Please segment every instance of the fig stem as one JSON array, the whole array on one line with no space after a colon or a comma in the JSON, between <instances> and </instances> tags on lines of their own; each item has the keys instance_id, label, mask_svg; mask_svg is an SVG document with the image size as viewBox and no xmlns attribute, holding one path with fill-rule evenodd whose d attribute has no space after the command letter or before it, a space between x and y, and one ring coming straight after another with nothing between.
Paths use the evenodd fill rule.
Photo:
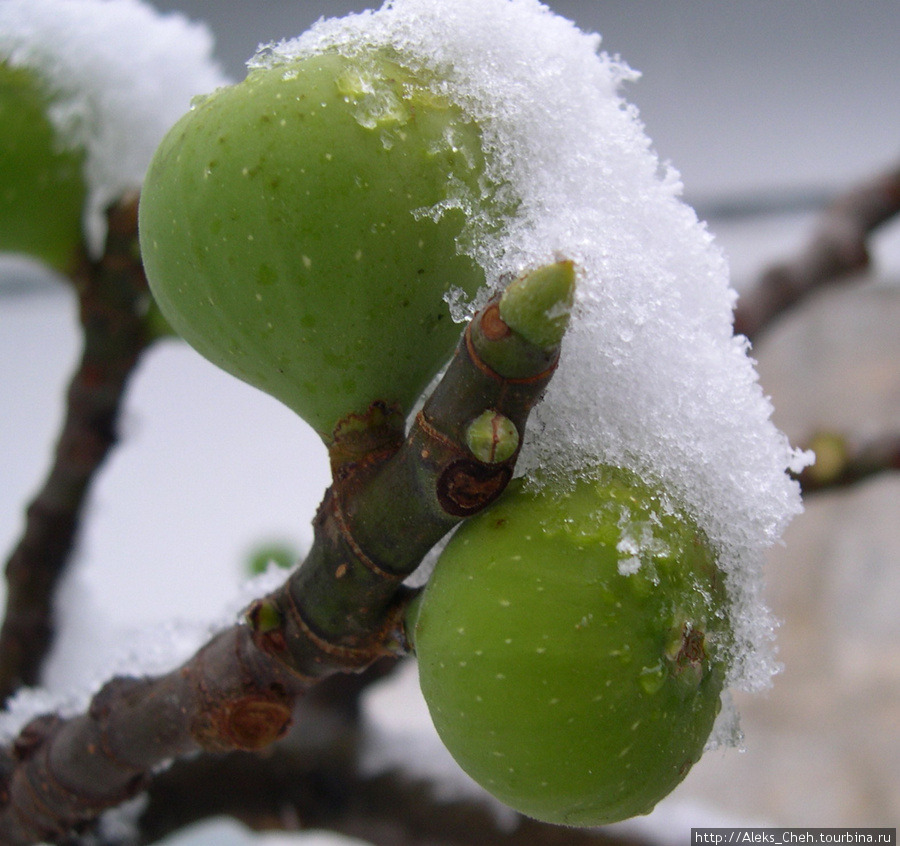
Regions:
<instances>
[{"instance_id":1,"label":"fig stem","mask_svg":"<svg viewBox=\"0 0 900 846\"><path fill-rule=\"evenodd\" d=\"M549 348L534 344L505 325L498 315L498 294L470 322L443 377L414 420L405 439L393 454L382 453L382 461L343 462L317 513L313 545L305 562L272 600L281 603L288 643L323 641L312 653L299 649L282 658L303 675L316 675L321 669L347 662L349 667L380 657L385 637L384 620L391 617L398 586L411 575L431 548L461 520L478 512L497 499L511 479L529 412L542 394L558 363L559 343ZM474 455L468 440L472 424L484 415L503 419L502 454Z\"/></svg>"},{"instance_id":2,"label":"fig stem","mask_svg":"<svg viewBox=\"0 0 900 846\"><path fill-rule=\"evenodd\" d=\"M219 633L179 668L156 678L111 680L94 697L87 712L68 718L38 717L26 726L9 748L0 748L0 843L18 846L59 839L140 791L163 762L200 752L260 748L284 735L299 697L317 682L338 672L361 671L383 656L409 652L403 616L415 593L401 584L435 543L462 519L481 510L500 495L512 475L518 449L505 461L480 462L465 442L470 422L489 409L512 422L521 438L528 414L555 371L559 349L539 348L507 327L498 314L498 296L471 321L445 374L396 452L381 450L377 462L347 455L314 520L315 540L306 560L281 588L252 604L241 622ZM521 375L513 378L492 364L498 362ZM516 364L514 350L523 356Z\"/></svg>"}]
</instances>

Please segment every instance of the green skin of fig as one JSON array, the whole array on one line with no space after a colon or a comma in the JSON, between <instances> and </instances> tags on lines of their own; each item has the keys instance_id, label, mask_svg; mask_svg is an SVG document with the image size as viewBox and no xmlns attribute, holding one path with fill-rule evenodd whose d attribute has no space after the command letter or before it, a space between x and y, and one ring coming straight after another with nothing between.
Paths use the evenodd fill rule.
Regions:
<instances>
[{"instance_id":1,"label":"green skin of fig","mask_svg":"<svg viewBox=\"0 0 900 846\"><path fill-rule=\"evenodd\" d=\"M83 174L84 151L63 146L47 116L47 108L51 100L41 81L31 71L11 67L0 61L0 252L17 253L35 258L62 272L71 271L82 249L82 218L86 192Z\"/></svg>"},{"instance_id":2,"label":"green skin of fig","mask_svg":"<svg viewBox=\"0 0 900 846\"><path fill-rule=\"evenodd\" d=\"M495 797L526 815L552 823L580 826L602 825L646 813L678 784L701 755L720 707L726 649L730 639L725 591L710 547L692 523L664 507L654 492L623 471L604 468L595 482L579 481L572 490L533 492L515 481L496 505L462 525L442 554L426 588L408 617L419 665L421 687L438 734L462 768Z\"/></svg>"},{"instance_id":3,"label":"green skin of fig","mask_svg":"<svg viewBox=\"0 0 900 846\"><path fill-rule=\"evenodd\" d=\"M281 400L307 420L328 443L340 420L365 413L375 401L406 413L451 352L459 336L443 297L455 285L473 294L484 282L483 270L456 249L466 216L453 202L478 194L483 164L480 131L407 70L375 54L354 60L327 53L273 69L254 70L238 85L219 90L195 106L167 135L154 157L145 181L140 208L141 246L150 285L161 310L176 331L212 362ZM445 203L443 215L417 213Z\"/></svg>"}]
</instances>

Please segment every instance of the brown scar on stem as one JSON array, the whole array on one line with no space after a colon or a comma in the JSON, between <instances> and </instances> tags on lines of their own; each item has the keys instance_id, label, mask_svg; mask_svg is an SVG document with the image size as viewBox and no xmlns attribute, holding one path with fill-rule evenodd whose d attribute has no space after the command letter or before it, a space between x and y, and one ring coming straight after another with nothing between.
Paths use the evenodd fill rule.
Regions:
<instances>
[{"instance_id":1,"label":"brown scar on stem","mask_svg":"<svg viewBox=\"0 0 900 846\"><path fill-rule=\"evenodd\" d=\"M469 516L483 509L501 495L512 476L512 468L508 465L502 465L498 467L488 466L478 462L467 460L462 460L451 463L440 476L437 483L437 497L441 506L448 514L461 517Z\"/></svg>"},{"instance_id":2,"label":"brown scar on stem","mask_svg":"<svg viewBox=\"0 0 900 846\"><path fill-rule=\"evenodd\" d=\"M481 318L481 330L487 340L492 341L500 340L511 335L511 330L501 316L500 313L499 303L493 303L486 308Z\"/></svg>"},{"instance_id":3,"label":"brown scar on stem","mask_svg":"<svg viewBox=\"0 0 900 846\"><path fill-rule=\"evenodd\" d=\"M292 723L292 702L288 695L276 689L250 693L237 699L214 705L206 711L204 723L194 729L193 736L200 746L208 751L226 751L235 748L247 751L254 751L265 747L284 736Z\"/></svg>"}]
</instances>

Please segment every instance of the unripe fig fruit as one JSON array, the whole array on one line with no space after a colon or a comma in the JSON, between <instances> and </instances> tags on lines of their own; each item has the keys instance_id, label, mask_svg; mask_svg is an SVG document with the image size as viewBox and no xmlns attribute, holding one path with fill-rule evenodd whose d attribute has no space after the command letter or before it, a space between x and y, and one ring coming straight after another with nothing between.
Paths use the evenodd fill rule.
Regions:
<instances>
[{"instance_id":1,"label":"unripe fig fruit","mask_svg":"<svg viewBox=\"0 0 900 846\"><path fill-rule=\"evenodd\" d=\"M82 169L85 151L65 147L47 116L51 99L42 82L31 70L14 68L0 61L0 252L20 253L35 258L60 271L70 270L82 244L82 217L86 191Z\"/></svg>"},{"instance_id":2,"label":"unripe fig fruit","mask_svg":"<svg viewBox=\"0 0 900 846\"><path fill-rule=\"evenodd\" d=\"M593 482L579 481L570 490L549 486L533 491L515 481L495 505L465 523L446 547L409 621L419 665L421 687L439 736L462 768L493 795L519 812L548 822L580 826L603 825L647 812L679 783L701 754L719 709L730 635L725 592L714 554L697 528L630 473L603 467Z\"/></svg>"},{"instance_id":3,"label":"unripe fig fruit","mask_svg":"<svg viewBox=\"0 0 900 846\"><path fill-rule=\"evenodd\" d=\"M140 223L143 256L153 294L173 328L215 364L280 399L306 419L328 443L338 422L378 401L405 413L450 354L459 334L442 297L455 285L472 294L484 283L483 270L456 248L467 214L482 189L483 160L480 131L420 78L377 53L351 59L335 54L316 55L272 68L252 70L242 83L219 90L197 104L167 135L153 159L143 188Z\"/></svg>"}]
</instances>

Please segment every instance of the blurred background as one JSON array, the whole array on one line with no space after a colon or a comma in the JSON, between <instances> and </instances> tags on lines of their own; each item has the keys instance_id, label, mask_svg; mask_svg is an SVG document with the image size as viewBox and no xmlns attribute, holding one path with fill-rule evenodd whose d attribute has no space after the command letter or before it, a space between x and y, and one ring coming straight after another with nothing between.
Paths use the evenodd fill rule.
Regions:
<instances>
[{"instance_id":1,"label":"blurred background","mask_svg":"<svg viewBox=\"0 0 900 846\"><path fill-rule=\"evenodd\" d=\"M561 0L548 4L558 13L603 36L603 50L620 55L644 76L627 87L659 155L681 171L686 195L730 257L735 288L748 290L768 265L801 250L823 205L835 194L895 163L900 155L900 5L894 0L716 3L693 0ZM63 636L47 675L51 688L82 683L128 640L122 633L175 618L190 623L200 606L226 609L246 573L246 559L258 545L275 541L302 551L311 538L310 520L329 479L325 454L317 438L277 402L222 374L178 342L166 342L151 350L131 387L123 428L124 443L103 471L79 545L78 562L67 582ZM729 822L795 826L897 826L900 805L900 478L888 472L848 490L812 496L768 564L769 600L783 624L778 635L784 670L769 693L738 697L746 750L712 751L653 816L633 825L660 843L683 841L689 827ZM774 399L776 422L797 445L824 429L863 438L900 433L900 222L894 221L872 239L872 269L851 283L824 291L776 323L754 346L764 389ZM61 395L79 346L71 300L61 283L33 266L5 261L0 272L0 548L9 549L21 528L21 508L41 479L62 411ZM378 5L340 0L154 0L153 6L209 22L223 68L237 81L257 45L297 34L323 15L339 15ZM370 717L375 735L401 742L406 729L422 724L415 684L401 677L395 690L373 694ZM177 843L243 843L250 835L222 822ZM398 713L398 697L411 711Z\"/></svg>"}]
</instances>

